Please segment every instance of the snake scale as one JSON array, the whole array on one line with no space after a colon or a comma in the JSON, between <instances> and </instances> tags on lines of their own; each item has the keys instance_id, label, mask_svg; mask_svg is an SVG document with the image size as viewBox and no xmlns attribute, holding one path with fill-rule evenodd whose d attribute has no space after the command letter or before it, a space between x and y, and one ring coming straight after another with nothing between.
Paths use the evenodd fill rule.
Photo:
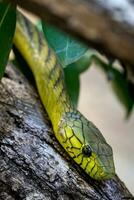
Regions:
<instances>
[{"instance_id":1,"label":"snake scale","mask_svg":"<svg viewBox=\"0 0 134 200\"><path fill-rule=\"evenodd\" d=\"M108 179L113 177L115 173L112 148L107 143L105 139L100 132L93 123L89 121L78 111L74 108L65 89L64 76L61 64L57 57L53 51L48 45L46 40L33 24L25 17L22 14L18 13L17 20L16 30L14 38L14 43L16 47L20 52L30 67L30 68L33 73L41 100L48 114L52 124L55 136L60 143L74 161L91 177L97 180L101 180Z\"/></svg>"}]
</instances>

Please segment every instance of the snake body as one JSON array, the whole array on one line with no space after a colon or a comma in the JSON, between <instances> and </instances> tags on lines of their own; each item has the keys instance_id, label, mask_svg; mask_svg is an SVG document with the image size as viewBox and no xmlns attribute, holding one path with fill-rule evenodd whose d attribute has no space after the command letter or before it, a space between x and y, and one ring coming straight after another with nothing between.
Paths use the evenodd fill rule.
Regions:
<instances>
[{"instance_id":1,"label":"snake body","mask_svg":"<svg viewBox=\"0 0 134 200\"><path fill-rule=\"evenodd\" d=\"M26 18L22 14L18 13L18 17L17 21L16 30L14 38L14 43L17 49L19 50L30 67L33 73L41 100L47 112L52 123L53 128L55 136L63 147L68 153L75 161L79 165L83 168L85 172L93 178L97 180L108 179L112 177L115 173L112 150L111 148L104 138L101 133L92 122L88 121L81 113L74 108L65 89L64 76L61 64L52 49L48 45L46 40L33 24Z\"/></svg>"}]
</instances>

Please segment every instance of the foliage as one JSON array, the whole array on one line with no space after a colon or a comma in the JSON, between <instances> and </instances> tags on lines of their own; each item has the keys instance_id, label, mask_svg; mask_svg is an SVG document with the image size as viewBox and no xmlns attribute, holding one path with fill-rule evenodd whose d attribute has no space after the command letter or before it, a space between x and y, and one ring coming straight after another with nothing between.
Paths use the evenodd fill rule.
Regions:
<instances>
[{"instance_id":1,"label":"foliage","mask_svg":"<svg viewBox=\"0 0 134 200\"><path fill-rule=\"evenodd\" d=\"M47 40L49 44L55 51L60 60L64 67L70 64L74 63L84 55L84 53L89 49L81 43L77 41L68 35L69 34L64 33L56 28L56 27L51 26L43 23L42 28L43 26L43 31Z\"/></svg>"},{"instance_id":2,"label":"foliage","mask_svg":"<svg viewBox=\"0 0 134 200\"><path fill-rule=\"evenodd\" d=\"M0 1L0 77L1 79L3 75L5 70L5 67L7 63L9 55L12 45L13 38L15 29L16 19L16 11L11 6L11 4L6 4L2 2L2 4Z\"/></svg>"},{"instance_id":3,"label":"foliage","mask_svg":"<svg viewBox=\"0 0 134 200\"><path fill-rule=\"evenodd\" d=\"M100 58L93 49L87 49L77 41L71 38L71 37L55 28L49 25L44 25L44 22L43 24L43 30L46 38L51 47L54 49L62 63L64 67L65 77L67 87L68 91L69 94L73 103L77 106L79 94L80 84L80 75L83 71L87 70L90 65L91 65L93 61L100 67L107 77L112 76L108 80L114 93L118 100L119 100L126 110L126 117L128 117L133 109L134 101L130 93L129 86L129 84L123 72L119 71L117 67L116 69L109 60L109 63L104 62L103 58ZM78 47L77 49L75 48Z\"/></svg>"},{"instance_id":4,"label":"foliage","mask_svg":"<svg viewBox=\"0 0 134 200\"><path fill-rule=\"evenodd\" d=\"M113 91L117 98L126 109L126 115L129 116L131 112L133 107L134 101L130 93L129 83L123 71L120 70L110 63L104 61L103 57L99 57L95 50L89 49L85 46L68 35L64 33L56 28L47 24L39 22L37 26L39 30L44 32L44 35L47 40L49 44L55 51L63 67L65 74L65 79L67 87L68 92L72 101L76 107L78 103L79 92L80 88L80 74L89 68L93 61L100 67L107 77ZM0 78L3 76L5 68L12 45L13 37L15 29L16 17L16 9L11 8L10 4L6 4L2 2L0 5L0 64ZM16 63L20 65L25 65L23 59L15 49L16 55ZM23 68L23 73L26 75L30 73L22 66L21 69ZM32 75L30 74L31 80L33 81ZM43 26L43 31L42 29Z\"/></svg>"},{"instance_id":5,"label":"foliage","mask_svg":"<svg viewBox=\"0 0 134 200\"><path fill-rule=\"evenodd\" d=\"M126 119L131 113L133 108L134 102L133 98L130 92L129 83L129 82L126 77L124 72L119 70L118 67L112 65L114 64L111 63L107 64L98 57L94 55L93 58L95 62L102 70L105 74L109 83L110 83L112 89L114 93L118 100L119 100L126 110Z\"/></svg>"}]
</instances>

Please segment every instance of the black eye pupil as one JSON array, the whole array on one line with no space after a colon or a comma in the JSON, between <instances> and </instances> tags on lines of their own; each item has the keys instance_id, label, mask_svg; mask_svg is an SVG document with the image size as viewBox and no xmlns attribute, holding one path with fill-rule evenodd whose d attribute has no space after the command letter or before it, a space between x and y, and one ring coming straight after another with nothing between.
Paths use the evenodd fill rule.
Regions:
<instances>
[{"instance_id":1,"label":"black eye pupil","mask_svg":"<svg viewBox=\"0 0 134 200\"><path fill-rule=\"evenodd\" d=\"M89 145L85 145L82 149L82 152L85 156L89 156L87 157L91 156L92 152L91 147Z\"/></svg>"}]
</instances>

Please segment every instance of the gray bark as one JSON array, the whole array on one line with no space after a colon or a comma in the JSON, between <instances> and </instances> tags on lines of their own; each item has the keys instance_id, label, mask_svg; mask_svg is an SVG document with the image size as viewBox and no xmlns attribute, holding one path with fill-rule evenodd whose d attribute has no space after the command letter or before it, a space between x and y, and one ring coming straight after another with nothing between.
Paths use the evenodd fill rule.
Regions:
<instances>
[{"instance_id":1,"label":"gray bark","mask_svg":"<svg viewBox=\"0 0 134 200\"><path fill-rule=\"evenodd\" d=\"M90 199L97 200L117 200L134 199L123 183L117 176L110 180L100 182L93 180L82 171L73 161L69 160L66 154L55 138L52 129L51 124L45 111L41 103L35 88L29 83L23 75L14 68L8 66L5 76L0 85L0 159L0 200L34 200L32 199L40 200L77 200L86 200Z\"/></svg>"}]
</instances>

